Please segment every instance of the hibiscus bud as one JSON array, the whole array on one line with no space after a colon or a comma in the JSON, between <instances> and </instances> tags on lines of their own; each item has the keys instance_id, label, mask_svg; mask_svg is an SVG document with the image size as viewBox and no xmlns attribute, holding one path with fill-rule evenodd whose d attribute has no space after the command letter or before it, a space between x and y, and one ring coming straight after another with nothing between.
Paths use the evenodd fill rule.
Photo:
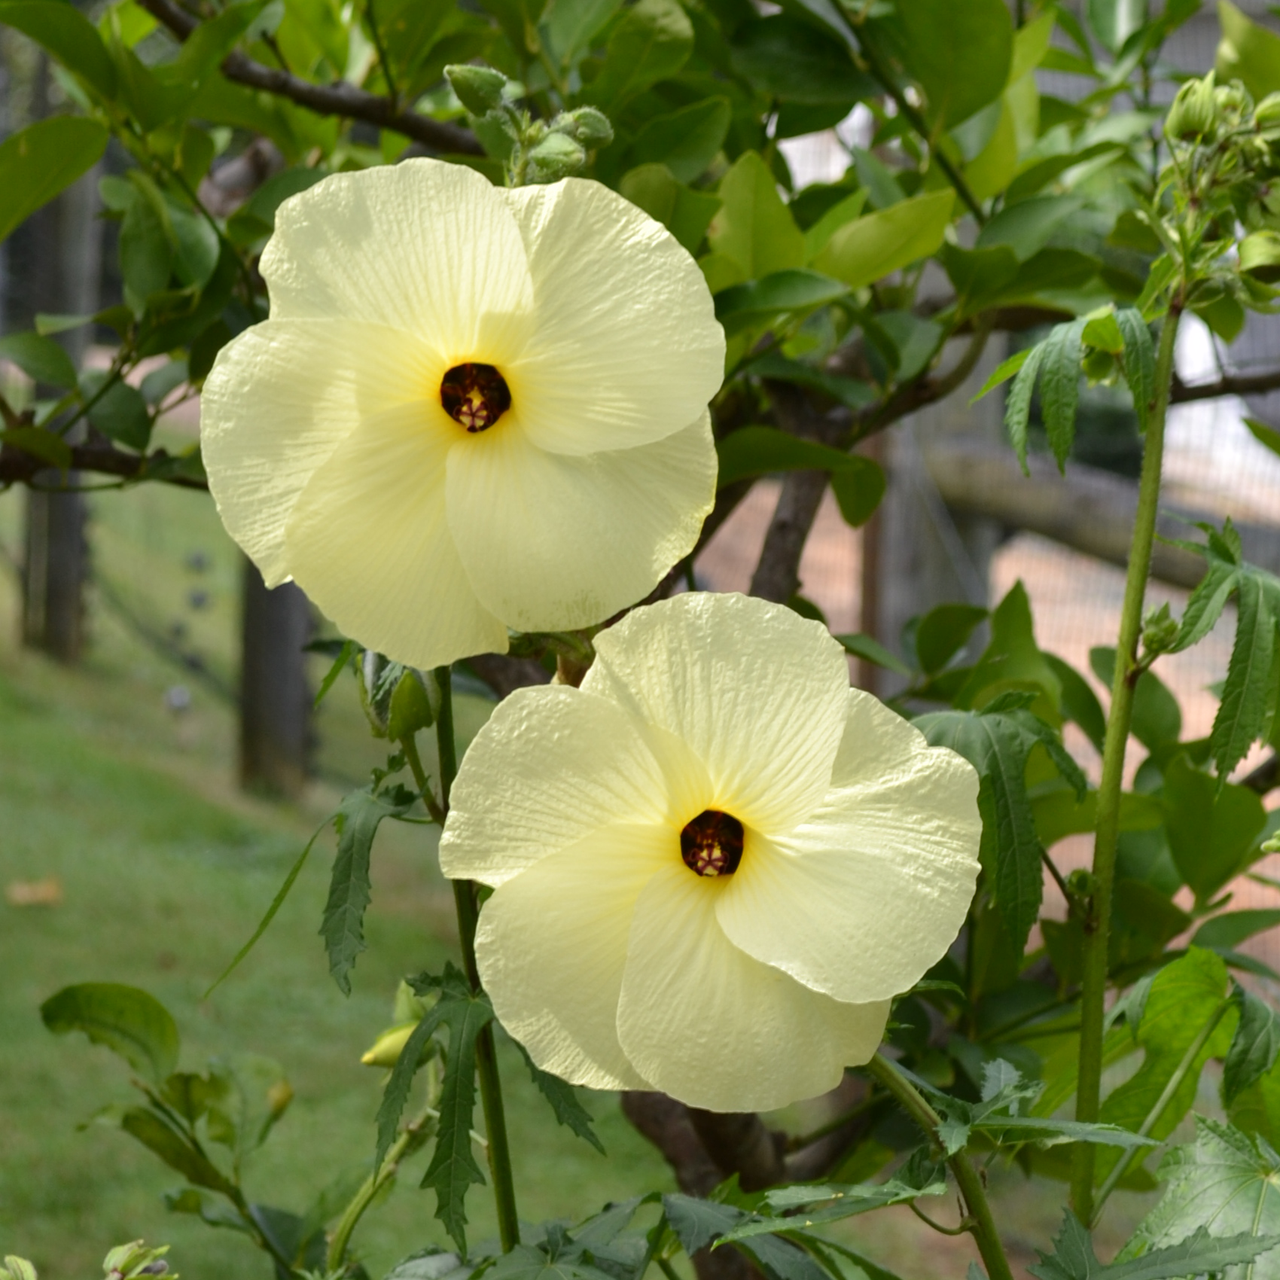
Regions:
<instances>
[{"instance_id":1,"label":"hibiscus bud","mask_svg":"<svg viewBox=\"0 0 1280 1280\"><path fill-rule=\"evenodd\" d=\"M493 68L468 64L453 64L445 67L445 73L455 94L464 107L475 116L482 116L501 105L503 91L508 82L507 77Z\"/></svg>"},{"instance_id":2,"label":"hibiscus bud","mask_svg":"<svg viewBox=\"0 0 1280 1280\"><path fill-rule=\"evenodd\" d=\"M1218 121L1218 108L1214 95L1214 76L1212 72L1202 80L1188 80L1180 88L1166 118L1165 127L1165 136L1191 141L1212 133Z\"/></svg>"},{"instance_id":3,"label":"hibiscus bud","mask_svg":"<svg viewBox=\"0 0 1280 1280\"><path fill-rule=\"evenodd\" d=\"M1239 247L1239 265L1241 272L1249 274L1263 283L1272 284L1280 281L1280 234L1272 230L1261 230L1251 233L1242 240Z\"/></svg>"},{"instance_id":4,"label":"hibiscus bud","mask_svg":"<svg viewBox=\"0 0 1280 1280\"><path fill-rule=\"evenodd\" d=\"M1255 121L1259 129L1263 130L1280 127L1280 92L1267 95L1257 106L1255 112Z\"/></svg>"},{"instance_id":5,"label":"hibiscus bud","mask_svg":"<svg viewBox=\"0 0 1280 1280\"><path fill-rule=\"evenodd\" d=\"M552 130L569 136L589 150L607 146L613 139L613 131L609 119L596 108L588 106L559 114L552 123Z\"/></svg>"},{"instance_id":6,"label":"hibiscus bud","mask_svg":"<svg viewBox=\"0 0 1280 1280\"><path fill-rule=\"evenodd\" d=\"M139 1240L115 1248L109 1252L103 1263L103 1269L107 1280L136 1280L137 1276L168 1275L168 1264L162 1256L168 1252L168 1246L148 1250L143 1241ZM179 1280L175 1275L171 1280Z\"/></svg>"},{"instance_id":7,"label":"hibiscus bud","mask_svg":"<svg viewBox=\"0 0 1280 1280\"><path fill-rule=\"evenodd\" d=\"M1142 634L1142 643L1147 653L1156 654L1167 652L1173 645L1180 629L1178 621L1172 617L1168 604L1164 603L1157 609L1150 610L1143 621Z\"/></svg>"},{"instance_id":8,"label":"hibiscus bud","mask_svg":"<svg viewBox=\"0 0 1280 1280\"><path fill-rule=\"evenodd\" d=\"M10 1255L5 1257L4 1266L0 1271L0 1280L38 1280L36 1269L30 1262L22 1258Z\"/></svg>"},{"instance_id":9,"label":"hibiscus bud","mask_svg":"<svg viewBox=\"0 0 1280 1280\"><path fill-rule=\"evenodd\" d=\"M557 181L582 167L586 160L586 152L581 144L566 134L558 132L550 132L529 151L529 178L535 183L548 183Z\"/></svg>"}]
</instances>

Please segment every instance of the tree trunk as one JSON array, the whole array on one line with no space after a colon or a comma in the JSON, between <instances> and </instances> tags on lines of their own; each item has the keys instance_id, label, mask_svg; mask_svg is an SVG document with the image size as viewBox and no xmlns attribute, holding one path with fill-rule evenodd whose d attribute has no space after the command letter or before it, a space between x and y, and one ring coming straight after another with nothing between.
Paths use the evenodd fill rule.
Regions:
<instances>
[{"instance_id":1,"label":"tree trunk","mask_svg":"<svg viewBox=\"0 0 1280 1280\"><path fill-rule=\"evenodd\" d=\"M292 582L268 591L257 568L245 558L242 597L242 658L240 700L240 778L245 789L293 798L301 793L310 771L312 693L307 679L305 647L312 630L311 606L303 592Z\"/></svg>"},{"instance_id":2,"label":"tree trunk","mask_svg":"<svg viewBox=\"0 0 1280 1280\"><path fill-rule=\"evenodd\" d=\"M85 499L77 492L27 491L22 624L23 643L69 665L80 661L86 639L84 593L89 568ZM102 231L98 219L97 166L28 221L25 247L31 267L20 318L29 325L38 311L86 316L99 309ZM93 333L88 324L58 336L79 370ZM48 65L42 57L34 98L39 115L47 114ZM78 473L62 474L52 470L36 477L40 485L76 487ZM68 438L74 441L81 433L73 432Z\"/></svg>"}]
</instances>

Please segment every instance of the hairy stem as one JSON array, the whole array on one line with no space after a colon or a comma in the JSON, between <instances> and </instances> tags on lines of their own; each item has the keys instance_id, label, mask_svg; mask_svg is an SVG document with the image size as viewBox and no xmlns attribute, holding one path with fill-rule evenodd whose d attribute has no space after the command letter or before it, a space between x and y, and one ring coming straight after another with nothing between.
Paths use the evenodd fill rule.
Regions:
<instances>
[{"instance_id":1,"label":"hairy stem","mask_svg":"<svg viewBox=\"0 0 1280 1280\"><path fill-rule=\"evenodd\" d=\"M1013 1280L1012 1272L997 1231L981 1177L961 1150L946 1159L955 1178L964 1202L967 1216L966 1229L973 1235L990 1280ZM866 1065L866 1069L898 1102L925 1132L934 1144L941 1146L938 1137L940 1118L922 1095L892 1062L877 1053Z\"/></svg>"},{"instance_id":2,"label":"hairy stem","mask_svg":"<svg viewBox=\"0 0 1280 1280\"><path fill-rule=\"evenodd\" d=\"M1160 492L1164 434L1174 367L1175 345L1181 307L1176 301L1166 316L1161 333L1156 368L1156 398L1147 427L1136 517L1133 531L1098 795L1092 893L1083 913L1083 960L1080 1040L1076 1119L1087 1124L1098 1121L1109 936L1125 755L1131 724L1145 590L1150 568ZM1079 1144L1073 1161L1072 1206L1081 1222L1092 1221L1095 1150L1091 1144Z\"/></svg>"},{"instance_id":3,"label":"hairy stem","mask_svg":"<svg viewBox=\"0 0 1280 1280\"><path fill-rule=\"evenodd\" d=\"M488 1141L488 1152L501 1245L504 1252L508 1252L518 1244L520 1239L511 1160L492 1023L479 1032L476 1042L476 1064ZM452 785L457 773L457 759L454 733L450 667L435 668L434 677L441 697L436 723L442 808L447 816ZM453 880L453 887L464 969L473 991L481 990L475 952L475 937L478 918L477 885L470 880Z\"/></svg>"}]
</instances>

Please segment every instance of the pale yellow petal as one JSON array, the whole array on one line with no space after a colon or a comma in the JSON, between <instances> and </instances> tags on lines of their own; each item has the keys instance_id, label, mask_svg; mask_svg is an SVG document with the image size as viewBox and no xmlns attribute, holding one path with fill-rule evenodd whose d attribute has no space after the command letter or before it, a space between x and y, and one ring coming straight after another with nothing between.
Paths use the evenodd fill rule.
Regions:
<instances>
[{"instance_id":1,"label":"pale yellow petal","mask_svg":"<svg viewBox=\"0 0 1280 1280\"><path fill-rule=\"evenodd\" d=\"M634 724L616 704L562 685L516 690L497 707L466 753L452 792L452 806L440 844L440 863L445 875L499 886L546 856L560 852L602 829L618 824L655 825L667 816L666 781Z\"/></svg>"},{"instance_id":2,"label":"pale yellow petal","mask_svg":"<svg viewBox=\"0 0 1280 1280\"><path fill-rule=\"evenodd\" d=\"M783 606L733 594L690 593L635 611L596 638L597 659L582 686L627 707L639 718L681 739L706 766L714 792L712 807L730 812L745 824L767 833L790 829L810 815L828 791L846 717L847 665L842 649L820 623L804 619Z\"/></svg>"},{"instance_id":3,"label":"pale yellow petal","mask_svg":"<svg viewBox=\"0 0 1280 1280\"><path fill-rule=\"evenodd\" d=\"M447 527L444 494L445 457L454 438L451 421L431 402L415 402L364 420L314 473L297 501L285 532L287 560L299 585L344 634L392 658L425 669L479 653L507 651L507 628L478 602L463 569Z\"/></svg>"},{"instance_id":4,"label":"pale yellow petal","mask_svg":"<svg viewBox=\"0 0 1280 1280\"><path fill-rule=\"evenodd\" d=\"M981 827L977 806L978 777L970 764L950 749L929 747L922 734L868 694L851 689L849 714L833 789L814 815L794 831L769 840L749 831L740 867L725 885L717 903L717 917L729 938L747 953L836 999L855 1002L884 999L907 990L946 953L962 925L975 888Z\"/></svg>"},{"instance_id":5,"label":"pale yellow petal","mask_svg":"<svg viewBox=\"0 0 1280 1280\"><path fill-rule=\"evenodd\" d=\"M845 1005L802 985L779 970L761 964L731 944L716 920L716 903L724 882L703 880L678 863L656 873L637 897L618 1012L618 1038L629 1061L653 1086L690 1105L716 1111L766 1111L821 1094L838 1084L845 1067L866 1062L878 1048L889 1012L889 1001Z\"/></svg>"},{"instance_id":6,"label":"pale yellow petal","mask_svg":"<svg viewBox=\"0 0 1280 1280\"><path fill-rule=\"evenodd\" d=\"M314 472L362 420L419 397L434 368L432 353L412 336L381 326L337 320L271 321L247 329L221 350L205 383L201 400L201 447L211 491L229 533L256 563L270 587L287 580L293 571L285 552L284 529L298 496Z\"/></svg>"},{"instance_id":7,"label":"pale yellow petal","mask_svg":"<svg viewBox=\"0 0 1280 1280\"><path fill-rule=\"evenodd\" d=\"M532 319L532 286L523 239L505 198L482 175L464 166L418 158L395 165L333 175L286 201L277 212L274 234L261 258L261 270L268 283L273 317L344 317L383 323L418 335L455 363L478 361L498 365L516 358L522 348Z\"/></svg>"},{"instance_id":8,"label":"pale yellow petal","mask_svg":"<svg viewBox=\"0 0 1280 1280\"><path fill-rule=\"evenodd\" d=\"M574 454L630 448L666 437L698 417L722 383L725 342L705 280L690 254L659 224L616 193L595 182L570 178L558 183L502 192L523 232L532 276L536 322L524 354L511 371L520 388L518 409L533 438L545 449Z\"/></svg>"},{"instance_id":9,"label":"pale yellow petal","mask_svg":"<svg viewBox=\"0 0 1280 1280\"><path fill-rule=\"evenodd\" d=\"M499 421L494 428L463 440L449 455L447 488L449 524L469 577L481 602L510 626L524 631L576 629L596 624L648 594L670 567L692 548L714 500L717 461L707 413L695 423L667 439L623 452L573 456L545 452L520 431Z\"/></svg>"},{"instance_id":10,"label":"pale yellow petal","mask_svg":"<svg viewBox=\"0 0 1280 1280\"><path fill-rule=\"evenodd\" d=\"M638 894L657 869L669 859L672 834L668 828L612 825L560 853L551 854L500 886L482 908L475 946L481 977L501 1024L526 1047L537 1066L575 1084L598 1089L651 1089L630 1063L618 1043L617 1014L631 917Z\"/></svg>"}]
</instances>

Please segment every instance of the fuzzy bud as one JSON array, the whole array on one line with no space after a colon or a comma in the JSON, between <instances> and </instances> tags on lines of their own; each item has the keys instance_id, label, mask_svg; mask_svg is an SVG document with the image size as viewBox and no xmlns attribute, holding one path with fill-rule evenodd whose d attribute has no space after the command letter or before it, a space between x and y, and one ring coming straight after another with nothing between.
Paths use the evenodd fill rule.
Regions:
<instances>
[{"instance_id":1,"label":"fuzzy bud","mask_svg":"<svg viewBox=\"0 0 1280 1280\"><path fill-rule=\"evenodd\" d=\"M552 123L551 130L568 135L588 150L593 150L608 145L613 139L613 129L605 114L593 107L587 106L559 114Z\"/></svg>"},{"instance_id":2,"label":"fuzzy bud","mask_svg":"<svg viewBox=\"0 0 1280 1280\"><path fill-rule=\"evenodd\" d=\"M445 67L445 74L455 94L464 107L475 116L483 116L501 105L503 92L508 82L505 75L491 67L469 64L453 64Z\"/></svg>"},{"instance_id":3,"label":"fuzzy bud","mask_svg":"<svg viewBox=\"0 0 1280 1280\"><path fill-rule=\"evenodd\" d=\"M530 181L537 183L549 183L554 182L578 170L585 164L586 154L582 145L573 138L562 132L548 132L528 153Z\"/></svg>"},{"instance_id":4,"label":"fuzzy bud","mask_svg":"<svg viewBox=\"0 0 1280 1280\"><path fill-rule=\"evenodd\" d=\"M1185 81L1180 88L1166 118L1165 127L1165 136L1187 141L1192 141L1212 134L1219 120L1219 110L1214 91L1214 76L1211 71L1207 77Z\"/></svg>"}]
</instances>

